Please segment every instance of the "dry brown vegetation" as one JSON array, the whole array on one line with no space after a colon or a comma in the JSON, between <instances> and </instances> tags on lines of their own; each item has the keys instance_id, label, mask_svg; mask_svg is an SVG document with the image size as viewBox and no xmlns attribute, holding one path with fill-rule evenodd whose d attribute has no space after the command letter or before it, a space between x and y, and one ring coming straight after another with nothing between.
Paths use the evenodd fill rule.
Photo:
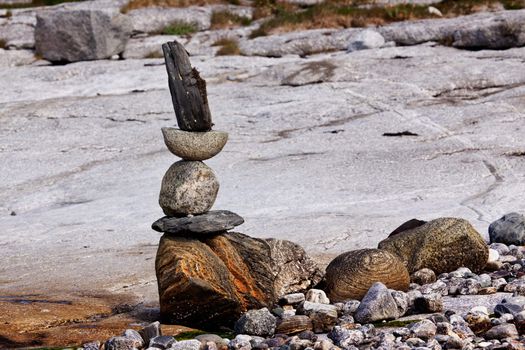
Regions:
<instances>
[{"instance_id":1,"label":"dry brown vegetation","mask_svg":"<svg viewBox=\"0 0 525 350\"><path fill-rule=\"evenodd\" d=\"M254 19L268 17L270 18L257 30L252 33L251 38L272 33L304 29L361 27L379 25L392 22L416 19L434 18L437 16L428 12L428 5L401 4L396 6L374 7L363 7L364 1L340 0L328 0L320 4L305 8L273 0L255 0ZM433 5L446 17L453 17L481 11L504 9L516 9L525 7L525 0L446 0Z\"/></svg>"},{"instance_id":2,"label":"dry brown vegetation","mask_svg":"<svg viewBox=\"0 0 525 350\"><path fill-rule=\"evenodd\" d=\"M230 28L236 26L241 25L245 26L251 24L251 19L235 14L226 10L224 11L213 11L211 18L211 29L221 29Z\"/></svg>"},{"instance_id":3,"label":"dry brown vegetation","mask_svg":"<svg viewBox=\"0 0 525 350\"><path fill-rule=\"evenodd\" d=\"M217 52L216 54L217 56L226 55L240 55L240 51L237 40L226 38L222 38L213 43L213 46L220 46L220 48Z\"/></svg>"}]
</instances>

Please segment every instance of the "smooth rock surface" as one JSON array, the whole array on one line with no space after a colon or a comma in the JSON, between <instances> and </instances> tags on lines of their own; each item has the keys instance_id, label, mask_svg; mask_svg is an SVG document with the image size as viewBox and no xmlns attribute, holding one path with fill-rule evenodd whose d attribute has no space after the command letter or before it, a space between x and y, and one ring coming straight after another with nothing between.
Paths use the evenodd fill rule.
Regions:
<instances>
[{"instance_id":1,"label":"smooth rock surface","mask_svg":"<svg viewBox=\"0 0 525 350\"><path fill-rule=\"evenodd\" d=\"M430 221L425 224L410 230L403 231L380 242L378 248L387 250L401 258L411 273L424 268L429 268L437 274L452 271L461 267L467 267L474 271L482 271L488 259L488 248L482 237L472 226L469 222L463 219L449 218L441 218Z\"/></svg>"},{"instance_id":2,"label":"smooth rock surface","mask_svg":"<svg viewBox=\"0 0 525 350\"><path fill-rule=\"evenodd\" d=\"M104 59L123 52L131 32L131 25L127 17L109 10L102 10L82 9L80 10L58 10L42 11L37 14L37 21L35 29L35 46L37 54L50 61L69 62Z\"/></svg>"},{"instance_id":3,"label":"smooth rock surface","mask_svg":"<svg viewBox=\"0 0 525 350\"><path fill-rule=\"evenodd\" d=\"M342 254L335 258L327 267L325 276L328 295L332 301L343 301L351 299L362 299L374 283L381 282L389 288L398 290L407 291L410 281L408 271L398 256L385 250L375 249L361 249L363 250L350 251Z\"/></svg>"},{"instance_id":4,"label":"smooth rock surface","mask_svg":"<svg viewBox=\"0 0 525 350\"><path fill-rule=\"evenodd\" d=\"M238 215L232 212L224 210L218 210L214 211L210 211L203 214L193 216L176 218L177 217L164 217L156 221L152 224L152 228L157 231L167 233L173 235L210 234L229 230L244 223L244 219Z\"/></svg>"},{"instance_id":5,"label":"smooth rock surface","mask_svg":"<svg viewBox=\"0 0 525 350\"><path fill-rule=\"evenodd\" d=\"M512 244L517 245L525 245L525 218L522 214L516 213L508 213L499 219L491 223L488 230L491 243L503 243L508 245Z\"/></svg>"},{"instance_id":6,"label":"smooth rock surface","mask_svg":"<svg viewBox=\"0 0 525 350\"><path fill-rule=\"evenodd\" d=\"M348 250L373 247L401 223L415 217L424 220L447 216L465 217L488 240L487 226L506 212L525 212L523 173L525 174L523 124L525 70L523 66L524 48L495 51L468 51L433 45L405 46L358 51L349 55L341 51L307 57L214 57L204 37L214 40L216 32L202 32L192 38L202 55L192 61L208 83L209 100L217 129L229 131L230 140L220 156L208 160L222 182L215 206L232 210L245 218L244 230L254 237L274 237L298 243L324 267L336 256ZM154 306L159 302L153 262L160 236L150 230L151 223L163 215L157 203L160 179L174 160L159 136L159 129L174 120L161 59L82 62L60 66L23 66L0 68L0 160L3 165L0 180L0 254L6 262L0 286L1 295L52 293L69 298L79 291L123 292ZM415 137L382 137L383 133L407 130L420 134ZM12 332L14 336L35 338L35 333ZM335 67L331 70L318 70L319 63ZM281 84L286 80L296 83L294 87Z\"/></svg>"},{"instance_id":7,"label":"smooth rock surface","mask_svg":"<svg viewBox=\"0 0 525 350\"><path fill-rule=\"evenodd\" d=\"M228 140L228 133L220 131L194 132L186 131L174 128L163 127L162 131L165 143L168 149L175 155L185 160L200 161L212 158L220 152Z\"/></svg>"},{"instance_id":8,"label":"smooth rock surface","mask_svg":"<svg viewBox=\"0 0 525 350\"><path fill-rule=\"evenodd\" d=\"M207 30L210 26L211 8L207 7L191 6L184 8L173 8L151 7L136 9L130 11L125 14L129 17L132 24L132 29L134 33L140 33L159 34L168 26L176 24L187 24L194 25L195 30Z\"/></svg>"},{"instance_id":9,"label":"smooth rock surface","mask_svg":"<svg viewBox=\"0 0 525 350\"><path fill-rule=\"evenodd\" d=\"M207 212L214 204L219 188L219 183L213 170L203 163L199 161L180 161L175 163L168 169L163 178L159 198L159 204L163 211L168 216L185 216L189 214L195 215Z\"/></svg>"}]
</instances>

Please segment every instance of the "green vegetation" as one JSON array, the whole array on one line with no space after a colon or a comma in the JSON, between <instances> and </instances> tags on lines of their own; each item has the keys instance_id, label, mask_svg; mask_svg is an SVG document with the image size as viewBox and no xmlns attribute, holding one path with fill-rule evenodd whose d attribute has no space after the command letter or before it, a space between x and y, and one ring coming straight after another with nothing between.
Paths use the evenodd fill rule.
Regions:
<instances>
[{"instance_id":1,"label":"green vegetation","mask_svg":"<svg viewBox=\"0 0 525 350\"><path fill-rule=\"evenodd\" d=\"M174 22L163 29L160 34L167 35L187 35L193 33L197 31L197 29L196 25L192 23L180 22Z\"/></svg>"},{"instance_id":2,"label":"green vegetation","mask_svg":"<svg viewBox=\"0 0 525 350\"><path fill-rule=\"evenodd\" d=\"M213 11L211 18L211 29L219 29L228 28L239 25L246 26L251 24L251 19L232 13L226 10L227 11Z\"/></svg>"},{"instance_id":3,"label":"green vegetation","mask_svg":"<svg viewBox=\"0 0 525 350\"><path fill-rule=\"evenodd\" d=\"M221 46L219 50L218 50L216 54L217 56L226 55L238 55L240 54L240 50L237 41L232 39L226 38L221 38L211 45L214 46Z\"/></svg>"}]
</instances>

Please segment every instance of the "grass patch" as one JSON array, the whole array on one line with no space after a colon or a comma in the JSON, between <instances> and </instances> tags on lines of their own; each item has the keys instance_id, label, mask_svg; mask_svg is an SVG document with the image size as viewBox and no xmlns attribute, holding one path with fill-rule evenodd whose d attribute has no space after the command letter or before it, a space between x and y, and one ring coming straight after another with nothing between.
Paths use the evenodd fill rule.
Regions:
<instances>
[{"instance_id":1,"label":"grass patch","mask_svg":"<svg viewBox=\"0 0 525 350\"><path fill-rule=\"evenodd\" d=\"M220 46L220 48L217 52L216 55L218 56L229 55L238 55L240 54L240 50L237 41L232 39L226 38L222 38L211 45L214 46Z\"/></svg>"},{"instance_id":2,"label":"grass patch","mask_svg":"<svg viewBox=\"0 0 525 350\"><path fill-rule=\"evenodd\" d=\"M240 16L229 11L225 10L226 11L213 11L211 18L211 29L219 29L230 28L236 26L243 25L241 26L246 26L251 24L251 19L246 17Z\"/></svg>"},{"instance_id":3,"label":"grass patch","mask_svg":"<svg viewBox=\"0 0 525 350\"><path fill-rule=\"evenodd\" d=\"M180 22L174 22L163 29L160 34L165 35L186 35L191 34L197 31L197 27L196 25L192 23Z\"/></svg>"},{"instance_id":4,"label":"grass patch","mask_svg":"<svg viewBox=\"0 0 525 350\"><path fill-rule=\"evenodd\" d=\"M436 18L436 16L428 12L428 5L399 4L395 6L375 7L362 7L362 1L334 0L328 0L323 3L304 8L295 5L283 3L276 0L255 0L254 19L269 17L258 29L251 33L251 38L277 32L285 32L295 30L326 28L341 28L375 26L399 21L432 18ZM518 9L525 8L525 0L445 0L433 5L446 17L454 17L492 9L497 9L502 7L506 9Z\"/></svg>"},{"instance_id":5,"label":"grass patch","mask_svg":"<svg viewBox=\"0 0 525 350\"><path fill-rule=\"evenodd\" d=\"M158 51L155 50L148 53L144 58L149 59L153 59L164 58L164 56L162 52Z\"/></svg>"}]
</instances>

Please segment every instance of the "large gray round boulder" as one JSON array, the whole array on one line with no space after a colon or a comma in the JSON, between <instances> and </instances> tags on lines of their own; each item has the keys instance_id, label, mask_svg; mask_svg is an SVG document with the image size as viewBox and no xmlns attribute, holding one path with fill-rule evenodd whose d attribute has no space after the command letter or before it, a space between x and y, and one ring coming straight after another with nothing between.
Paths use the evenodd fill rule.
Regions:
<instances>
[{"instance_id":1,"label":"large gray round boulder","mask_svg":"<svg viewBox=\"0 0 525 350\"><path fill-rule=\"evenodd\" d=\"M509 245L513 244L516 245L525 245L525 217L518 213L513 212L505 215L499 219L491 223L488 230L489 230L490 243L503 243Z\"/></svg>"},{"instance_id":2,"label":"large gray round boulder","mask_svg":"<svg viewBox=\"0 0 525 350\"><path fill-rule=\"evenodd\" d=\"M410 273L414 272L423 268L429 268L437 274L453 271L461 267L467 267L475 272L480 272L486 265L488 258L488 247L482 237L467 220L457 218L438 218L417 227L400 232L380 242L378 248L387 250L401 258Z\"/></svg>"},{"instance_id":3,"label":"large gray round boulder","mask_svg":"<svg viewBox=\"0 0 525 350\"><path fill-rule=\"evenodd\" d=\"M212 169L200 161L180 161L175 163L171 166L163 177L159 199L159 204L167 216L182 216L200 214L207 212L214 204L219 188L219 183Z\"/></svg>"},{"instance_id":4,"label":"large gray round boulder","mask_svg":"<svg viewBox=\"0 0 525 350\"><path fill-rule=\"evenodd\" d=\"M327 267L325 275L327 290L331 301L338 302L353 299L362 299L372 285L376 282L381 282L391 289L407 291L410 281L409 274L402 260L396 255L388 251L379 249L362 249L344 253L335 258Z\"/></svg>"},{"instance_id":5,"label":"large gray round boulder","mask_svg":"<svg viewBox=\"0 0 525 350\"><path fill-rule=\"evenodd\" d=\"M105 59L124 51L127 42L131 34L132 26L129 20L126 16L109 9L61 9L37 12L37 21L35 29L35 43L36 53L47 60L54 62L72 62L90 60Z\"/></svg>"}]
</instances>

